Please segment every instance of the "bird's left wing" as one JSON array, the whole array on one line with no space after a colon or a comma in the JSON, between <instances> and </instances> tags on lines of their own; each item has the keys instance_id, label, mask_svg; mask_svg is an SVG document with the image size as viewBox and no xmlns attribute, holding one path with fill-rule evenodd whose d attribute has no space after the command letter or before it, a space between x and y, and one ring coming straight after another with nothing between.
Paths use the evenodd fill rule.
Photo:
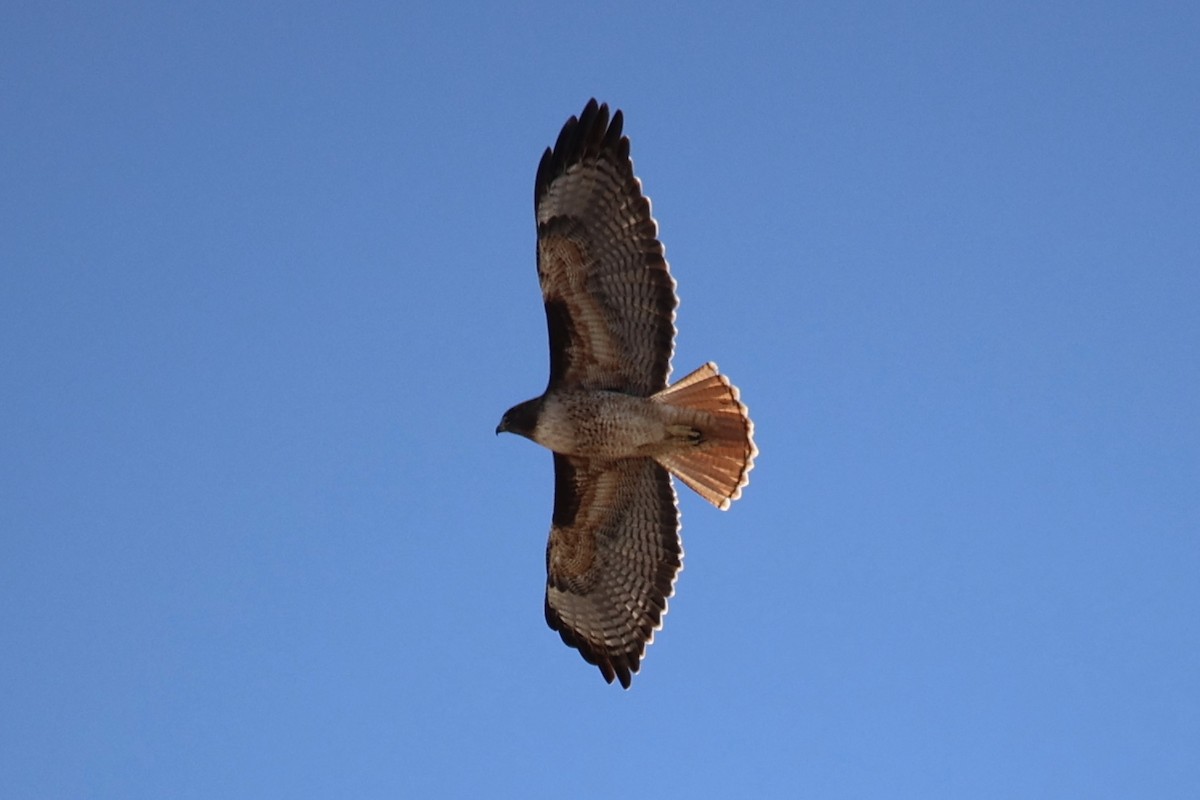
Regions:
<instances>
[{"instance_id":1,"label":"bird's left wing","mask_svg":"<svg viewBox=\"0 0 1200 800\"><path fill-rule=\"evenodd\" d=\"M616 678L627 689L647 646L660 626L683 561L676 496L667 471L652 460L639 458L615 460L584 459L554 454L556 486L553 520L547 550L547 582L545 612L548 625L559 632L565 643L579 650L584 659L598 667L609 684Z\"/></svg>"}]
</instances>

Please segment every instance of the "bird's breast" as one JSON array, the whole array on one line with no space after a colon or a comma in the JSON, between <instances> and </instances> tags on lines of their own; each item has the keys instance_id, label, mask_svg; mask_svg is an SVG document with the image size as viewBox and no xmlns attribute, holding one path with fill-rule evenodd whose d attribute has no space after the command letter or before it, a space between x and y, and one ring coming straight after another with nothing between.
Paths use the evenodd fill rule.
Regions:
<instances>
[{"instance_id":1,"label":"bird's breast","mask_svg":"<svg viewBox=\"0 0 1200 800\"><path fill-rule=\"evenodd\" d=\"M643 455L655 444L663 441L667 434L662 406L646 398L608 391L568 391L547 395L532 438L540 444L558 453L585 457L620 458Z\"/></svg>"}]
</instances>

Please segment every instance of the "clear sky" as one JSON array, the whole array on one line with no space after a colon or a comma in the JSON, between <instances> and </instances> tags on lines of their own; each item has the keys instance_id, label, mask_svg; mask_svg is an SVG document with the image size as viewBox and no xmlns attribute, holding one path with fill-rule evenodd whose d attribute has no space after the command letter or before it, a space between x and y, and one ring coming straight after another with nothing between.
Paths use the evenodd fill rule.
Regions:
<instances>
[{"instance_id":1,"label":"clear sky","mask_svg":"<svg viewBox=\"0 0 1200 800\"><path fill-rule=\"evenodd\" d=\"M524 797L1195 798L1200 792L1200 18L1196 3L490 4L8 3L0 13L0 790L4 798ZM547 372L546 335L534 265L533 176L540 153L592 95L621 109L681 295L676 377L711 358L742 387L762 451L743 499L723 514L683 489L685 564L668 617L629 692L608 685L543 623L544 549L552 502L551 456L527 440L492 434L504 409L543 390Z\"/></svg>"}]
</instances>

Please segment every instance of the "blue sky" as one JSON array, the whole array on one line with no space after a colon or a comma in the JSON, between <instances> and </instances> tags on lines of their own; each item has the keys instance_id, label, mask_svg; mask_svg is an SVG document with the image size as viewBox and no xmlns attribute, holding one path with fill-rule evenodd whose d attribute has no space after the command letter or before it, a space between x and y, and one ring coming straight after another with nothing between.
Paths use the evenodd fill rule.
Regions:
<instances>
[{"instance_id":1,"label":"blue sky","mask_svg":"<svg viewBox=\"0 0 1200 800\"><path fill-rule=\"evenodd\" d=\"M0 795L13 798L802 796L828 798L1195 797L1200 781L1200 455L1200 14L1192 3L1015 3L992 9L951 4L506 4L412 8L399 4L7 4L0 14L0 544ZM545 386L546 338L534 267L533 174L541 151L591 95L620 108L681 294L676 376L711 358L737 382L754 416L761 454L744 498L726 514L681 491L686 561L668 617L630 692L609 686L543 623L544 549L552 499L551 457L526 440L492 435L501 412Z\"/></svg>"}]
</instances>

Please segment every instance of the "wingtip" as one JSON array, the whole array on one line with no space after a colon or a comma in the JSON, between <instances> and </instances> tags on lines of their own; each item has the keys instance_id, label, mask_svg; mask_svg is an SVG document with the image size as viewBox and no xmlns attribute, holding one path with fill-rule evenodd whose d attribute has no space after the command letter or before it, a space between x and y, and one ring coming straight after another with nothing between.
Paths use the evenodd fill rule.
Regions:
<instances>
[{"instance_id":1,"label":"wingtip","mask_svg":"<svg viewBox=\"0 0 1200 800\"><path fill-rule=\"evenodd\" d=\"M608 659L601 659L597 665L606 682L610 685L617 681L623 689L627 690L631 688L633 674L637 672L638 664L631 665Z\"/></svg>"},{"instance_id":2,"label":"wingtip","mask_svg":"<svg viewBox=\"0 0 1200 800\"><path fill-rule=\"evenodd\" d=\"M611 150L615 151L619 162L628 160L628 140L623 135L623 114L619 109L610 113L610 106L593 97L587 102L579 116L573 115L564 123L554 144L544 152L536 175L534 192L535 209L550 183L565 170L567 165L584 156L596 156L603 152Z\"/></svg>"}]
</instances>

